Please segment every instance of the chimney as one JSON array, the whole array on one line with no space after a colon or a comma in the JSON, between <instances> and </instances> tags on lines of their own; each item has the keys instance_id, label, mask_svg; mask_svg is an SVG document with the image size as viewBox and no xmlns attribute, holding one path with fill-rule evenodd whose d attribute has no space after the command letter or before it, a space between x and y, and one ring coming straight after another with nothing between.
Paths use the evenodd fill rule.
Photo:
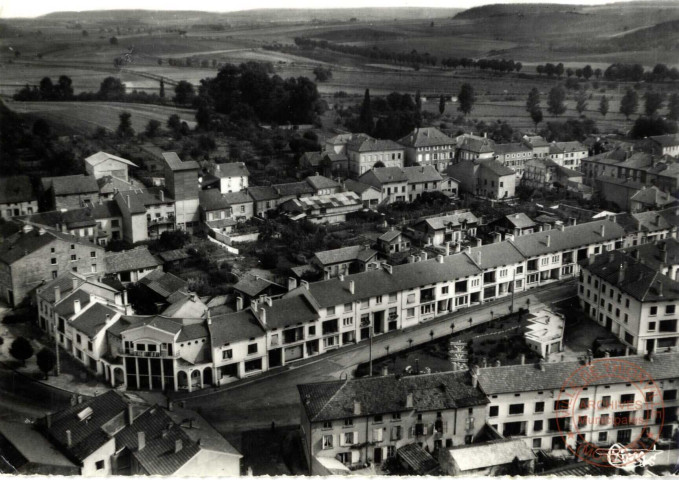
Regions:
<instances>
[{"instance_id":1,"label":"chimney","mask_svg":"<svg viewBox=\"0 0 679 480\"><path fill-rule=\"evenodd\" d=\"M600 228L600 233L601 237L604 237L605 235L605 225L602 224Z\"/></svg>"},{"instance_id":2,"label":"chimney","mask_svg":"<svg viewBox=\"0 0 679 480\"><path fill-rule=\"evenodd\" d=\"M545 240L545 245L548 247L550 247L551 243L551 235L547 234Z\"/></svg>"},{"instance_id":3,"label":"chimney","mask_svg":"<svg viewBox=\"0 0 679 480\"><path fill-rule=\"evenodd\" d=\"M211 325L212 323L211 314L209 310L207 312L207 325Z\"/></svg>"},{"instance_id":4,"label":"chimney","mask_svg":"<svg viewBox=\"0 0 679 480\"><path fill-rule=\"evenodd\" d=\"M450 254L450 242L446 242L445 253L446 256L449 256Z\"/></svg>"},{"instance_id":5,"label":"chimney","mask_svg":"<svg viewBox=\"0 0 679 480\"><path fill-rule=\"evenodd\" d=\"M406 401L406 408L414 408L414 401L413 394L414 393L410 392L407 394Z\"/></svg>"},{"instance_id":6,"label":"chimney","mask_svg":"<svg viewBox=\"0 0 679 480\"><path fill-rule=\"evenodd\" d=\"M487 369L487 358L485 357L482 358L482 363L481 367L485 369L486 367Z\"/></svg>"},{"instance_id":7,"label":"chimney","mask_svg":"<svg viewBox=\"0 0 679 480\"><path fill-rule=\"evenodd\" d=\"M168 404L167 407L168 411L173 411L174 409L174 402L170 400L168 400Z\"/></svg>"},{"instance_id":8,"label":"chimney","mask_svg":"<svg viewBox=\"0 0 679 480\"><path fill-rule=\"evenodd\" d=\"M383 263L384 270L391 274L393 273L393 270L391 265L385 263L384 265Z\"/></svg>"},{"instance_id":9,"label":"chimney","mask_svg":"<svg viewBox=\"0 0 679 480\"><path fill-rule=\"evenodd\" d=\"M595 260L595 256L596 255L592 254L588 256L588 263L589 265L593 265Z\"/></svg>"},{"instance_id":10,"label":"chimney","mask_svg":"<svg viewBox=\"0 0 679 480\"><path fill-rule=\"evenodd\" d=\"M243 297L240 296L236 298L236 311L240 311L243 310Z\"/></svg>"},{"instance_id":11,"label":"chimney","mask_svg":"<svg viewBox=\"0 0 679 480\"><path fill-rule=\"evenodd\" d=\"M663 285L661 280L657 281L656 286L657 296L659 297L663 297Z\"/></svg>"},{"instance_id":12,"label":"chimney","mask_svg":"<svg viewBox=\"0 0 679 480\"><path fill-rule=\"evenodd\" d=\"M444 259L443 255L437 255L437 259L438 263L442 264L444 263Z\"/></svg>"},{"instance_id":13,"label":"chimney","mask_svg":"<svg viewBox=\"0 0 679 480\"><path fill-rule=\"evenodd\" d=\"M52 420L51 413L47 413L45 416L45 421L47 429L50 429L52 424Z\"/></svg>"},{"instance_id":14,"label":"chimney","mask_svg":"<svg viewBox=\"0 0 679 480\"><path fill-rule=\"evenodd\" d=\"M521 365L524 365L525 363L526 358L525 354L522 353L520 357L520 361Z\"/></svg>"},{"instance_id":15,"label":"chimney","mask_svg":"<svg viewBox=\"0 0 679 480\"><path fill-rule=\"evenodd\" d=\"M624 281L625 275L625 271L627 266L626 263L622 263L618 272L618 286Z\"/></svg>"},{"instance_id":16,"label":"chimney","mask_svg":"<svg viewBox=\"0 0 679 480\"><path fill-rule=\"evenodd\" d=\"M77 290L78 286L78 279L77 277L73 277L72 282L72 287L73 291Z\"/></svg>"},{"instance_id":17,"label":"chimney","mask_svg":"<svg viewBox=\"0 0 679 480\"><path fill-rule=\"evenodd\" d=\"M128 209L131 208L131 204L130 195L126 195L126 201Z\"/></svg>"},{"instance_id":18,"label":"chimney","mask_svg":"<svg viewBox=\"0 0 679 480\"><path fill-rule=\"evenodd\" d=\"M123 292L123 305L128 305L128 292L129 291L125 290Z\"/></svg>"},{"instance_id":19,"label":"chimney","mask_svg":"<svg viewBox=\"0 0 679 480\"><path fill-rule=\"evenodd\" d=\"M59 302L61 299L61 294L60 287L55 285L54 290L55 304Z\"/></svg>"},{"instance_id":20,"label":"chimney","mask_svg":"<svg viewBox=\"0 0 679 480\"><path fill-rule=\"evenodd\" d=\"M128 404L127 415L128 425L132 425L134 421L134 415L133 406L130 404Z\"/></svg>"},{"instance_id":21,"label":"chimney","mask_svg":"<svg viewBox=\"0 0 679 480\"><path fill-rule=\"evenodd\" d=\"M388 376L389 374L389 370L387 365L384 365L382 368L382 376Z\"/></svg>"},{"instance_id":22,"label":"chimney","mask_svg":"<svg viewBox=\"0 0 679 480\"><path fill-rule=\"evenodd\" d=\"M465 252L469 255L471 255L471 248L470 246L466 246L465 248Z\"/></svg>"},{"instance_id":23,"label":"chimney","mask_svg":"<svg viewBox=\"0 0 679 480\"><path fill-rule=\"evenodd\" d=\"M183 444L182 439L178 439L175 441L174 452L175 454L179 453L182 449L183 448Z\"/></svg>"},{"instance_id":24,"label":"chimney","mask_svg":"<svg viewBox=\"0 0 679 480\"><path fill-rule=\"evenodd\" d=\"M354 405L353 414L356 415L361 415L361 405L359 401L355 400L354 401Z\"/></svg>"},{"instance_id":25,"label":"chimney","mask_svg":"<svg viewBox=\"0 0 679 480\"><path fill-rule=\"evenodd\" d=\"M543 226L542 224L538 226L538 232L542 232L543 230Z\"/></svg>"},{"instance_id":26,"label":"chimney","mask_svg":"<svg viewBox=\"0 0 679 480\"><path fill-rule=\"evenodd\" d=\"M301 285L307 290L309 290L309 283L307 281L303 280L301 280Z\"/></svg>"},{"instance_id":27,"label":"chimney","mask_svg":"<svg viewBox=\"0 0 679 480\"><path fill-rule=\"evenodd\" d=\"M456 243L455 246L455 253L460 253L461 251L461 245L460 243Z\"/></svg>"},{"instance_id":28,"label":"chimney","mask_svg":"<svg viewBox=\"0 0 679 480\"><path fill-rule=\"evenodd\" d=\"M340 274L339 277L338 276L340 282L343 282L344 280L344 275L342 274Z\"/></svg>"},{"instance_id":29,"label":"chimney","mask_svg":"<svg viewBox=\"0 0 679 480\"><path fill-rule=\"evenodd\" d=\"M137 436L138 438L138 447L137 451L141 451L145 448L146 444L146 439L145 432L143 431L139 431Z\"/></svg>"},{"instance_id":30,"label":"chimney","mask_svg":"<svg viewBox=\"0 0 679 480\"><path fill-rule=\"evenodd\" d=\"M544 359L540 359L540 360L538 364L539 370L543 372L545 371L545 366Z\"/></svg>"},{"instance_id":31,"label":"chimney","mask_svg":"<svg viewBox=\"0 0 679 480\"><path fill-rule=\"evenodd\" d=\"M660 255L660 259L663 264L667 264L667 250L666 243L660 243L659 248Z\"/></svg>"},{"instance_id":32,"label":"chimney","mask_svg":"<svg viewBox=\"0 0 679 480\"><path fill-rule=\"evenodd\" d=\"M481 239L477 237L476 242L476 246L478 247L482 246L482 241Z\"/></svg>"},{"instance_id":33,"label":"chimney","mask_svg":"<svg viewBox=\"0 0 679 480\"><path fill-rule=\"evenodd\" d=\"M426 251L423 251L421 254L422 261L426 261L428 259L428 255Z\"/></svg>"},{"instance_id":34,"label":"chimney","mask_svg":"<svg viewBox=\"0 0 679 480\"><path fill-rule=\"evenodd\" d=\"M477 253L477 263L480 267L482 258L482 253L483 252L479 251Z\"/></svg>"},{"instance_id":35,"label":"chimney","mask_svg":"<svg viewBox=\"0 0 679 480\"><path fill-rule=\"evenodd\" d=\"M495 364L494 365L495 367L499 367L501 366L501 362L500 360L496 360Z\"/></svg>"},{"instance_id":36,"label":"chimney","mask_svg":"<svg viewBox=\"0 0 679 480\"><path fill-rule=\"evenodd\" d=\"M296 279L292 277L288 277L288 291L290 291L296 288L297 288L297 281Z\"/></svg>"},{"instance_id":37,"label":"chimney","mask_svg":"<svg viewBox=\"0 0 679 480\"><path fill-rule=\"evenodd\" d=\"M163 202L165 201L164 192L163 188L162 190L161 188L159 193L160 195L160 201Z\"/></svg>"},{"instance_id":38,"label":"chimney","mask_svg":"<svg viewBox=\"0 0 679 480\"><path fill-rule=\"evenodd\" d=\"M562 222L561 224L557 225L557 229L560 231L564 231L565 230L565 226Z\"/></svg>"},{"instance_id":39,"label":"chimney","mask_svg":"<svg viewBox=\"0 0 679 480\"><path fill-rule=\"evenodd\" d=\"M271 307L272 307L272 298L268 296L264 298L266 299L265 300L268 306Z\"/></svg>"},{"instance_id":40,"label":"chimney","mask_svg":"<svg viewBox=\"0 0 679 480\"><path fill-rule=\"evenodd\" d=\"M81 309L81 303L79 299L75 299L73 303L74 313L76 315L80 313Z\"/></svg>"},{"instance_id":41,"label":"chimney","mask_svg":"<svg viewBox=\"0 0 679 480\"><path fill-rule=\"evenodd\" d=\"M349 292L353 295L355 292L355 284L354 280L350 280L349 283Z\"/></svg>"},{"instance_id":42,"label":"chimney","mask_svg":"<svg viewBox=\"0 0 679 480\"><path fill-rule=\"evenodd\" d=\"M266 326L266 310L263 308L262 308L259 316L261 323Z\"/></svg>"},{"instance_id":43,"label":"chimney","mask_svg":"<svg viewBox=\"0 0 679 480\"><path fill-rule=\"evenodd\" d=\"M70 448L72 445L72 435L71 430L67 430L65 431L66 437L66 442L68 447Z\"/></svg>"}]
</instances>

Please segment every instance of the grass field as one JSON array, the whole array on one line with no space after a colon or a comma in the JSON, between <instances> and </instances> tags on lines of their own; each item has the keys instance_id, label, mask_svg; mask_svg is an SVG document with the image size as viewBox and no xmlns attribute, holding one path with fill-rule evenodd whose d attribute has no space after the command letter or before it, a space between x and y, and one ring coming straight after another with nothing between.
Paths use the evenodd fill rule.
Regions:
<instances>
[{"instance_id":1,"label":"grass field","mask_svg":"<svg viewBox=\"0 0 679 480\"><path fill-rule=\"evenodd\" d=\"M24 113L43 118L54 125L66 127L75 132L92 132L98 127L103 127L110 131L114 131L119 123L119 115L124 111L130 112L133 129L141 133L150 119L159 120L164 125L170 115L177 113L191 128L195 127L194 111L163 106L124 103L104 102L9 102L8 106L18 113Z\"/></svg>"}]
</instances>

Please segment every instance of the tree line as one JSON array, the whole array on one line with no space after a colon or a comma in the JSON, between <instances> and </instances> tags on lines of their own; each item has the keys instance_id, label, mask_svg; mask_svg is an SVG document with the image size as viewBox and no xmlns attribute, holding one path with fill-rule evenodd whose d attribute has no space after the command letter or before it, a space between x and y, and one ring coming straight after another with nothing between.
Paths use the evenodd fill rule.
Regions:
<instances>
[{"instance_id":1,"label":"tree line","mask_svg":"<svg viewBox=\"0 0 679 480\"><path fill-rule=\"evenodd\" d=\"M643 80L647 82L674 81L679 80L679 70L675 67L670 68L666 65L661 63L656 64L652 70L645 70L641 64L632 64L616 63L612 64L603 71L599 68L593 69L590 64L582 68L573 69L564 67L563 63L554 64L552 63L541 64L536 66L536 71L539 76L544 75L550 78L556 76L560 78L565 74L569 78L574 76L579 79L583 78L587 80L593 76L598 80L603 76L604 79L612 81L631 81L638 82Z\"/></svg>"}]
</instances>

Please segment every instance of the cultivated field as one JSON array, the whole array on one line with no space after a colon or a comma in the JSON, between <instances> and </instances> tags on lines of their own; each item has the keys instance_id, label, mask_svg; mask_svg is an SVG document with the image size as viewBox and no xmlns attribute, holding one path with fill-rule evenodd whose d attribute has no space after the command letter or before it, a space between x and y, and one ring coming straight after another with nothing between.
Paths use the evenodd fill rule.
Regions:
<instances>
[{"instance_id":1,"label":"cultivated field","mask_svg":"<svg viewBox=\"0 0 679 480\"><path fill-rule=\"evenodd\" d=\"M8 106L18 113L25 113L40 117L59 127L81 133L94 131L98 127L103 127L110 131L115 131L119 123L119 114L126 111L131 113L132 126L138 132L142 132L149 120L154 119L160 121L164 126L170 115L176 114L192 128L195 127L194 111L190 110L163 106L108 102L9 102Z\"/></svg>"}]
</instances>

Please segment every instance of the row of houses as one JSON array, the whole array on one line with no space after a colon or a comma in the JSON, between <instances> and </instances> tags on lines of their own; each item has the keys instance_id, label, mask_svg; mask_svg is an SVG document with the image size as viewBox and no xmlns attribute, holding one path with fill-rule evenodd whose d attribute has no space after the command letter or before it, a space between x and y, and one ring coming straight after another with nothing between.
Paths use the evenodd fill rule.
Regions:
<instances>
[{"instance_id":1,"label":"row of houses","mask_svg":"<svg viewBox=\"0 0 679 480\"><path fill-rule=\"evenodd\" d=\"M679 377L679 354L675 352L653 355L546 363L500 366L411 376L389 375L299 385L303 452L313 475L361 473L392 458L411 474L483 475L498 474L530 474L539 455L550 454L564 458L579 456L597 462L593 455L584 453L583 445L606 448L616 443L644 448L654 442L670 445L676 432ZM645 384L617 374L621 366Z\"/></svg>"}]
</instances>

